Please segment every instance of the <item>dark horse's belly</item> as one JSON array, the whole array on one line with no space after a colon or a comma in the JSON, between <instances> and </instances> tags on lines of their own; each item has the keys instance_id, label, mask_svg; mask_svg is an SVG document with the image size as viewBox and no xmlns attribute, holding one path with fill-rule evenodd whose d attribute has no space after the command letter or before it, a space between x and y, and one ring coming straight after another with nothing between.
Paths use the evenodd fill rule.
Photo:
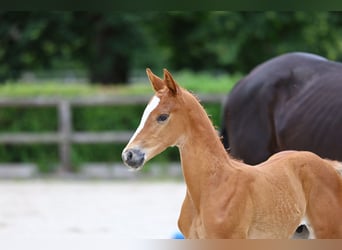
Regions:
<instances>
[{"instance_id":1,"label":"dark horse's belly","mask_svg":"<svg viewBox=\"0 0 342 250\"><path fill-rule=\"evenodd\" d=\"M317 77L317 79L312 79L312 83L308 87L304 88L296 95L287 101L286 105L284 105L274 114L275 124L275 132L277 135L277 144L280 150L292 149L297 150L308 150L314 152L322 157L342 161L342 73L340 77L331 75L324 77ZM340 83L336 82L340 78Z\"/></svg>"},{"instance_id":2,"label":"dark horse's belly","mask_svg":"<svg viewBox=\"0 0 342 250\"><path fill-rule=\"evenodd\" d=\"M266 160L271 155L282 150L309 150L325 158L342 161L342 64L330 61L318 56L304 53L289 53L270 60L258 66L245 77L237 83L229 95L224 105L222 121L222 131L225 147L230 149L231 155L250 164L256 164Z\"/></svg>"}]
</instances>

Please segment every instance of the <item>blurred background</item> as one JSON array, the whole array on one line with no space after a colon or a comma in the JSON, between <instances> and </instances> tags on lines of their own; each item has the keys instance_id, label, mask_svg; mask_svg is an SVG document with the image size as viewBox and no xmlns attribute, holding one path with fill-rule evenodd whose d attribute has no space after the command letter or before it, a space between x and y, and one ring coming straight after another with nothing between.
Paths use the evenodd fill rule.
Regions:
<instances>
[{"instance_id":1,"label":"blurred background","mask_svg":"<svg viewBox=\"0 0 342 250\"><path fill-rule=\"evenodd\" d=\"M342 60L342 12L336 12L208 12L150 12L0 12L0 95L2 99L0 113L0 161L4 163L37 163L38 173L55 173L59 167L72 172L80 172L85 163L95 162L110 163L121 161L120 154L132 131L136 128L151 91L144 69L149 66L157 75L162 73L162 68L168 68L180 83L197 94L204 95L203 101L216 126L220 126L220 108L221 100L241 77L258 64L270 58L286 52L301 51L315 53L333 60ZM157 162L178 162L177 151L171 149L158 158Z\"/></svg>"},{"instance_id":2,"label":"blurred background","mask_svg":"<svg viewBox=\"0 0 342 250\"><path fill-rule=\"evenodd\" d=\"M145 106L152 94L144 69L149 66L157 75L162 75L162 68L168 68L179 83L199 96L216 127L220 127L221 102L238 80L259 63L286 52L299 51L315 53L333 60L342 61L342 12L229 12L225 11L187 12L54 12L0 12L0 173L3 197L0 190L0 204L6 207L0 210L0 232L17 232L16 219L6 223L6 211L11 214L13 202L9 197L15 197L18 207L27 207L28 203L35 204L37 214L41 215L42 204L52 203L47 197L61 197L61 204L71 204L79 195L79 189L73 183L81 180L94 193L81 189L93 199L102 192L104 198L78 206L98 205L110 196L103 190L111 190L123 194L124 190L138 194L140 189L147 188L142 200L136 199L137 204L127 204L127 207L138 207L142 204L150 204L156 195L153 190L163 190L159 185L171 184L158 196L167 200L163 204L173 204L164 209L173 215L159 218L170 217L173 224L162 224L151 229L151 235L145 233L144 237L168 237L177 228L176 221L185 189L179 164L178 150L172 148L155 158L140 173L133 173L126 170L121 163L121 151L138 125ZM54 193L63 190L65 184L62 180L68 180L69 190L74 190L74 196ZM84 232L81 225L67 225L71 232ZM114 186L124 180L133 181L135 186ZM110 233L121 231L103 226L97 231ZM111 185L108 189L100 185L99 193L94 191L99 182ZM174 195L173 203L168 199L165 193ZM103 207L116 207L114 200L114 205L102 203ZM17 218L26 213L22 211L14 214ZM30 180L16 185L18 179ZM150 222L140 222L144 229ZM24 200L31 196L39 201ZM91 212L85 215L97 220ZM139 232L134 220L131 226ZM149 209L152 218L157 212ZM125 218L122 213L112 217ZM59 180L50 184L54 176ZM54 226L58 219L49 223ZM165 233L159 234L162 227ZM51 215L47 212L45 219Z\"/></svg>"}]
</instances>

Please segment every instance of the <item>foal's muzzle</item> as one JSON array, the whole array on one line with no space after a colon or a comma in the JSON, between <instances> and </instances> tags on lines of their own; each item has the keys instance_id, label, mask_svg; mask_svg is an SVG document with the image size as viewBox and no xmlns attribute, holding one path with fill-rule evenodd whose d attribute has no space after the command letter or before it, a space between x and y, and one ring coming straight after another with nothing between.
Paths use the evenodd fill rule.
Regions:
<instances>
[{"instance_id":1,"label":"foal's muzzle","mask_svg":"<svg viewBox=\"0 0 342 250\"><path fill-rule=\"evenodd\" d=\"M133 169L139 169L144 164L145 158L145 153L138 149L126 149L122 154L122 159L126 166L127 166Z\"/></svg>"}]
</instances>

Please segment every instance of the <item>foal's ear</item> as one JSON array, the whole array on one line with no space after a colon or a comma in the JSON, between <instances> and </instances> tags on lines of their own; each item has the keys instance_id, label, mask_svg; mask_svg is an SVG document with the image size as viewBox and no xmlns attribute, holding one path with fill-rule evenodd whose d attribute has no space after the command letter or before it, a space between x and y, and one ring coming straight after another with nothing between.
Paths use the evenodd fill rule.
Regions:
<instances>
[{"instance_id":1,"label":"foal's ear","mask_svg":"<svg viewBox=\"0 0 342 250\"><path fill-rule=\"evenodd\" d=\"M167 69L164 69L164 80L169 90L170 90L173 95L176 95L179 91L179 87L178 85L174 80L171 74L170 73Z\"/></svg>"},{"instance_id":2,"label":"foal's ear","mask_svg":"<svg viewBox=\"0 0 342 250\"><path fill-rule=\"evenodd\" d=\"M156 92L159 91L159 90L164 88L165 84L163 80L154 74L152 72L148 67L146 70L146 72L148 77L153 88Z\"/></svg>"}]
</instances>

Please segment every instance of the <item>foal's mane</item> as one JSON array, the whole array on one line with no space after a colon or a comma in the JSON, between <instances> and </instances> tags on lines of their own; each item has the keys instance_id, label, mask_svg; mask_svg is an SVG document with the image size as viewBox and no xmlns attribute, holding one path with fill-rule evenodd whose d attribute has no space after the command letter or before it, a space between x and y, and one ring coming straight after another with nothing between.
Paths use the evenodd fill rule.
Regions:
<instances>
[{"instance_id":1,"label":"foal's mane","mask_svg":"<svg viewBox=\"0 0 342 250\"><path fill-rule=\"evenodd\" d=\"M182 88L182 91L185 92L186 92L195 99L195 102L196 100L198 105L199 103L199 106L202 112L201 113L210 120L210 122L213 128L216 129L211 118L211 115L209 115L202 104L200 99L199 96L194 93L194 92L186 90L187 89Z\"/></svg>"},{"instance_id":2,"label":"foal's mane","mask_svg":"<svg viewBox=\"0 0 342 250\"><path fill-rule=\"evenodd\" d=\"M207 112L201 102L200 98L195 94L191 91L189 91L183 88L181 88L182 92L182 97L181 97L185 103L184 107L185 106L186 106L190 108L194 106L198 107L198 109L195 113L190 111L189 109L189 114L190 118L192 116L193 118L194 119L200 121L195 125L204 124L202 123L208 121L208 127L205 128L208 133L211 129L214 134L217 141L219 143L224 147L222 141L222 137L219 136L219 132L212 120L210 115ZM190 115L191 112L193 115Z\"/></svg>"},{"instance_id":3,"label":"foal's mane","mask_svg":"<svg viewBox=\"0 0 342 250\"><path fill-rule=\"evenodd\" d=\"M222 144L223 146L223 141L222 143L223 137L219 135L219 131L217 127L214 124L210 114L208 114L203 105L198 95L193 92L186 89L182 88L183 92L186 92L192 96L198 103L201 109L204 113L207 118L209 119L211 126L216 133L219 140ZM224 148L226 152L229 156L230 159L236 162L244 163L243 162L243 161L230 155L229 153L230 149ZM342 170L342 164L341 166L341 172Z\"/></svg>"}]
</instances>

